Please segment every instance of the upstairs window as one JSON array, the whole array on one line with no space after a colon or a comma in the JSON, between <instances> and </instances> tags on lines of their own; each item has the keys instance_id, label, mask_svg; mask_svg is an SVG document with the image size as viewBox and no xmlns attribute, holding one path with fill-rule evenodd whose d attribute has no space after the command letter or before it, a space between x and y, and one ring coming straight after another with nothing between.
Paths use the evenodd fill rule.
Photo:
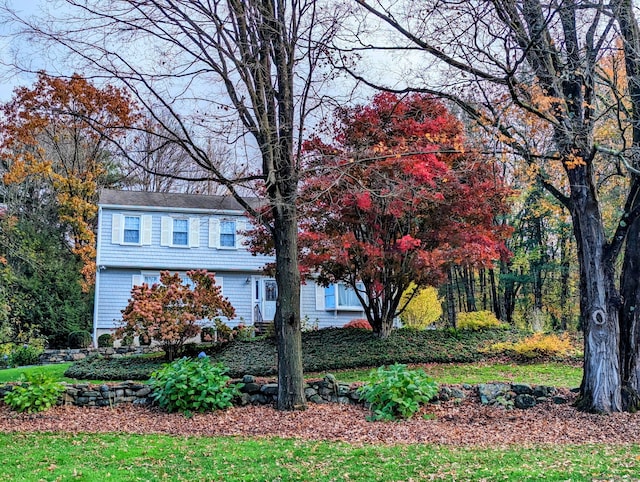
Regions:
<instances>
[{"instance_id":1,"label":"upstairs window","mask_svg":"<svg viewBox=\"0 0 640 482\"><path fill-rule=\"evenodd\" d=\"M124 216L124 233L123 242L125 243L140 244L140 229L141 225L140 221L140 217L136 216Z\"/></svg>"},{"instance_id":2,"label":"upstairs window","mask_svg":"<svg viewBox=\"0 0 640 482\"><path fill-rule=\"evenodd\" d=\"M149 215L138 215L134 216L130 215L113 213L112 218L112 244L140 245L151 245L151 239L152 217Z\"/></svg>"},{"instance_id":3,"label":"upstairs window","mask_svg":"<svg viewBox=\"0 0 640 482\"><path fill-rule=\"evenodd\" d=\"M236 225L235 221L223 220L220 223L220 247L235 248L236 246Z\"/></svg>"},{"instance_id":4,"label":"upstairs window","mask_svg":"<svg viewBox=\"0 0 640 482\"><path fill-rule=\"evenodd\" d=\"M173 219L173 245L180 246L188 246L188 219Z\"/></svg>"},{"instance_id":5,"label":"upstairs window","mask_svg":"<svg viewBox=\"0 0 640 482\"><path fill-rule=\"evenodd\" d=\"M161 217L161 236L160 245L170 247L185 247L192 248L199 247L200 225L200 218L196 217L192 218L165 216Z\"/></svg>"}]
</instances>

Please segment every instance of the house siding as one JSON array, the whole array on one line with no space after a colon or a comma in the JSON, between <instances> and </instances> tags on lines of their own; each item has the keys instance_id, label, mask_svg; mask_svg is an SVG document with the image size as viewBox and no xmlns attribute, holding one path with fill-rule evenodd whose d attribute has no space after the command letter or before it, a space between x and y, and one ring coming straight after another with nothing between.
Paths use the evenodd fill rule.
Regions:
<instances>
[{"instance_id":1,"label":"house siding","mask_svg":"<svg viewBox=\"0 0 640 482\"><path fill-rule=\"evenodd\" d=\"M308 317L308 323L317 324L319 328L323 328L341 326L356 318L365 318L364 311L341 311L321 309L317 309L316 294L316 284L312 281L307 281L307 283L301 286L301 317Z\"/></svg>"},{"instance_id":2,"label":"house siding","mask_svg":"<svg viewBox=\"0 0 640 482\"><path fill-rule=\"evenodd\" d=\"M109 203L99 205L99 216L96 293L94 317L94 338L121 325L122 313L130 298L135 276L138 281L144 272L158 273L164 270L183 273L192 269L203 269L215 273L218 278L222 278L223 295L228 298L237 313L233 320L223 320L233 327L239 323L252 324L256 315L256 283L264 277L261 271L265 264L276 261L273 256L254 256L241 242L242 236L237 233L236 248L218 248L221 220L235 220L239 230L250 228L248 219L241 210L231 208L227 199L221 209L206 209L196 205L193 210L183 204L179 207L143 206L135 205L136 199L159 200L166 203L168 199L152 193L109 192L105 195ZM326 310L317 304L315 283L311 280L301 286L301 316L321 328L343 325L352 319L363 317L363 312ZM188 246L171 246L167 229L172 224L163 217L189 218L189 237ZM117 230L124 229L124 215L140 217L140 244L126 244L122 233ZM181 197L175 194L167 197L172 201L195 203L204 202L199 198ZM127 201L122 206L113 199ZM192 232L197 232L197 240L191 236ZM114 230L114 218L118 221Z\"/></svg>"}]
</instances>

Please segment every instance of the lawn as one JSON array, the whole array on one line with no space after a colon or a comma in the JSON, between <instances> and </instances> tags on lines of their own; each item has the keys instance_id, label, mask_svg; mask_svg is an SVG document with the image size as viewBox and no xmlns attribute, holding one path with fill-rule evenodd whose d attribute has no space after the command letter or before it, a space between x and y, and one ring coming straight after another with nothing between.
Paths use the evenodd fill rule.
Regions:
<instances>
[{"instance_id":1,"label":"lawn","mask_svg":"<svg viewBox=\"0 0 640 482\"><path fill-rule=\"evenodd\" d=\"M336 481L359 480L365 481L448 480L511 480L515 481L620 479L637 477L640 470L640 445L619 446L609 445L560 445L500 448L478 448L429 445L353 445L335 442L311 442L278 438L194 437L147 435L0 434L0 442L3 447L2 480L19 481L62 480L97 481L169 480L176 481L208 480L213 481Z\"/></svg>"},{"instance_id":2,"label":"lawn","mask_svg":"<svg viewBox=\"0 0 640 482\"><path fill-rule=\"evenodd\" d=\"M579 386L582 378L582 367L561 363L536 363L526 364L480 362L476 363L446 364L429 364L417 365L440 384L475 384L491 382L515 382L571 388ZM339 381L352 382L365 380L371 369L361 369L339 370L333 372ZM307 375L311 378L323 377L323 371Z\"/></svg>"},{"instance_id":3,"label":"lawn","mask_svg":"<svg viewBox=\"0 0 640 482\"><path fill-rule=\"evenodd\" d=\"M444 384L461 384L465 383L474 384L496 381L522 382L536 385L541 384L559 387L574 387L579 386L582 375L582 368L560 363L538 363L526 364L477 362L479 363L447 364L432 364L420 365L427 373L438 382ZM71 383L80 381L70 378L64 377L64 373L71 363L25 367L0 370L0 383L4 383L18 380L21 374L36 371L42 371L59 381L65 381ZM363 369L337 370L333 372L339 381L348 382L362 381L367 379L370 368ZM307 379L321 378L328 372L316 372L306 374ZM99 380L90 380L96 383L103 383Z\"/></svg>"}]
</instances>

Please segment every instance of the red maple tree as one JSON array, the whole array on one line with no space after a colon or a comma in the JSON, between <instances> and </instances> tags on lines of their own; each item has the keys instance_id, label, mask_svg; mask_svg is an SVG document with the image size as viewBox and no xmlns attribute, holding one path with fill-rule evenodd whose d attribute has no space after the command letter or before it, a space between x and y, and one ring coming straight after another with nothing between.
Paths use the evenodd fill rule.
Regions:
<instances>
[{"instance_id":1,"label":"red maple tree","mask_svg":"<svg viewBox=\"0 0 640 482\"><path fill-rule=\"evenodd\" d=\"M490 266L493 261L508 254L503 241L508 232L494 221L507 210L506 199L509 193L490 160L465 151L461 124L439 101L430 96L417 94L400 97L388 92L376 95L371 104L338 110L335 127L336 134L332 143L327 143L316 137L306 142L305 149L310 156L301 186L300 260L302 269L315 274L321 284L343 283L354 290L376 335L386 338L391 330L393 319L403 311L410 298L401 296L414 283L416 292L423 287L440 283L446 268L452 265Z\"/></svg>"}]
</instances>

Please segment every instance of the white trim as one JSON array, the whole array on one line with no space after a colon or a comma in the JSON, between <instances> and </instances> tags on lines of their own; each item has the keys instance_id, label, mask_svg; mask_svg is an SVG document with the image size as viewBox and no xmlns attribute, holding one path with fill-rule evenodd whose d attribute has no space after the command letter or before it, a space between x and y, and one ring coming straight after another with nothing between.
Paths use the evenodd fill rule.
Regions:
<instances>
[{"instance_id":1,"label":"white trim","mask_svg":"<svg viewBox=\"0 0 640 482\"><path fill-rule=\"evenodd\" d=\"M144 211L156 212L166 212L202 214L228 216L241 216L245 214L245 210L220 210L200 208L185 208L162 206L164 207L152 206L142 206L122 205L100 204L97 206L115 210L137 211L146 212Z\"/></svg>"},{"instance_id":2,"label":"white trim","mask_svg":"<svg viewBox=\"0 0 640 482\"><path fill-rule=\"evenodd\" d=\"M209 248L215 248L215 249L219 248L220 230L220 218L210 217L209 220Z\"/></svg>"},{"instance_id":3,"label":"white trim","mask_svg":"<svg viewBox=\"0 0 640 482\"><path fill-rule=\"evenodd\" d=\"M188 247L195 248L199 247L200 243L200 217L193 217L188 219Z\"/></svg>"},{"instance_id":4,"label":"white trim","mask_svg":"<svg viewBox=\"0 0 640 482\"><path fill-rule=\"evenodd\" d=\"M98 340L97 340L99 308L100 282L100 260L102 241L101 243L102 228L101 230L103 213L101 208L99 206L97 215L98 223L97 228L96 259L95 270L96 268L94 291L93 323L93 344L95 348L98 348Z\"/></svg>"},{"instance_id":5,"label":"white trim","mask_svg":"<svg viewBox=\"0 0 640 482\"><path fill-rule=\"evenodd\" d=\"M325 288L314 281L315 285L315 292L316 310L319 311L325 311Z\"/></svg>"},{"instance_id":6,"label":"white trim","mask_svg":"<svg viewBox=\"0 0 640 482\"><path fill-rule=\"evenodd\" d=\"M141 272L141 274L136 274L132 275L132 288L136 286L141 286L144 282L144 276Z\"/></svg>"},{"instance_id":7,"label":"white trim","mask_svg":"<svg viewBox=\"0 0 640 482\"><path fill-rule=\"evenodd\" d=\"M173 222L173 218L168 216L161 216L161 239L160 246L171 246L172 242Z\"/></svg>"},{"instance_id":8,"label":"white trim","mask_svg":"<svg viewBox=\"0 0 640 482\"><path fill-rule=\"evenodd\" d=\"M140 235L141 245L145 245L150 246L152 243L152 215L141 215L141 231Z\"/></svg>"},{"instance_id":9,"label":"white trim","mask_svg":"<svg viewBox=\"0 0 640 482\"><path fill-rule=\"evenodd\" d=\"M111 244L122 244L123 240L123 234L124 216L119 213L112 213L111 217L112 223L112 235ZM99 207L99 212L101 209Z\"/></svg>"}]
</instances>

